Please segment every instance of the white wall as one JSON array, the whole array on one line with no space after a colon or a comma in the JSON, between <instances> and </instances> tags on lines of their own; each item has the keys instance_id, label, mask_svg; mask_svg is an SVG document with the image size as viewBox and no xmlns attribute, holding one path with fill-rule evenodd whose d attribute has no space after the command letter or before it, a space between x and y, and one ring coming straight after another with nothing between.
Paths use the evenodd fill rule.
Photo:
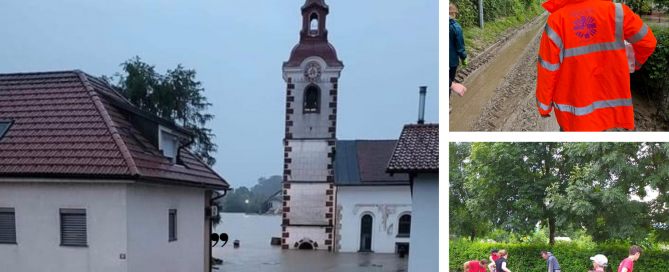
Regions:
<instances>
[{"instance_id":1,"label":"white wall","mask_svg":"<svg viewBox=\"0 0 669 272\"><path fill-rule=\"evenodd\" d=\"M439 267L439 199L439 193L438 174L432 174L428 175L419 175L414 179L413 198L413 211L411 233L411 240L409 258L409 272L438 271Z\"/></svg>"},{"instance_id":2,"label":"white wall","mask_svg":"<svg viewBox=\"0 0 669 272\"><path fill-rule=\"evenodd\" d=\"M204 203L205 193L204 189L199 189L179 187L152 186L135 184L129 186L127 201L128 205L128 272L160 271L181 272L204 271L205 267L202 257L205 253L204 246ZM169 209L177 209L177 241L168 242L168 225Z\"/></svg>"},{"instance_id":3,"label":"white wall","mask_svg":"<svg viewBox=\"0 0 669 272\"><path fill-rule=\"evenodd\" d=\"M0 244L0 270L16 272L58 272L62 271L77 272L99 271L104 272L127 271L127 260L120 260L120 254L126 253L126 191L125 184L43 183L10 183L0 180L0 207L13 207L15 212L17 235L17 245ZM60 208L86 208L88 247L68 247L60 246Z\"/></svg>"},{"instance_id":4,"label":"white wall","mask_svg":"<svg viewBox=\"0 0 669 272\"><path fill-rule=\"evenodd\" d=\"M411 202L410 187L408 186L341 186L337 188L337 205L340 209L341 217L339 221L341 228L338 232L340 239L339 243L340 247L339 252L357 252L360 248L361 217L365 214L371 214L373 218L372 239L372 251L379 253L395 253L395 242L409 242L410 238L397 238L399 216L412 212ZM413 251L413 242L410 245L410 251Z\"/></svg>"}]
</instances>

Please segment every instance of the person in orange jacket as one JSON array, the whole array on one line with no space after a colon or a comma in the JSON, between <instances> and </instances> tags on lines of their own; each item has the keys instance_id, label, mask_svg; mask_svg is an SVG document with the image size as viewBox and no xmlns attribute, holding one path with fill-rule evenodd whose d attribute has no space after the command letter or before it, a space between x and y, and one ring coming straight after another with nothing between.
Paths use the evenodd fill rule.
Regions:
<instances>
[{"instance_id":1,"label":"person in orange jacket","mask_svg":"<svg viewBox=\"0 0 669 272\"><path fill-rule=\"evenodd\" d=\"M556 117L562 131L602 131L617 127L634 129L634 113L632 107L629 70L624 41L632 44L636 60L635 69L639 70L654 50L657 42L650 28L624 4L614 3L610 0L549 0L542 5L550 14L542 35L538 59L538 70L536 96L538 110L543 117L550 117L549 113L554 107Z\"/></svg>"}]
</instances>

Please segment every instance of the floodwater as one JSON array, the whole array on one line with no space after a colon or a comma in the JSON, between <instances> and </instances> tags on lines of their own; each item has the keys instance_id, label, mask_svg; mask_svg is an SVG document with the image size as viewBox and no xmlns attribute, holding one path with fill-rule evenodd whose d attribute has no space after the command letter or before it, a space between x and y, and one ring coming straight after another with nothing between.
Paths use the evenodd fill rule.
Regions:
<instances>
[{"instance_id":1,"label":"floodwater","mask_svg":"<svg viewBox=\"0 0 669 272\"><path fill-rule=\"evenodd\" d=\"M466 94L462 97L453 96L451 101L452 107L451 119L449 121L449 125L450 131L469 131L483 111L483 105L494 96L494 91L505 79L511 68L518 60L528 45L545 24L547 16L536 22L526 31L519 36L480 72L476 76L468 78L464 84L468 89Z\"/></svg>"},{"instance_id":2,"label":"floodwater","mask_svg":"<svg viewBox=\"0 0 669 272\"><path fill-rule=\"evenodd\" d=\"M216 233L227 233L230 241L221 249L221 241L212 250L213 256L225 261L213 271L236 272L337 272L341 271L352 272L407 272L408 258L400 259L394 254L354 253L333 253L325 251L297 250L283 250L278 246L270 246L271 237L281 237L281 216L273 215L247 215L239 213L221 213L222 223L214 229ZM232 244L234 240L240 240L240 248L234 248Z\"/></svg>"}]
</instances>

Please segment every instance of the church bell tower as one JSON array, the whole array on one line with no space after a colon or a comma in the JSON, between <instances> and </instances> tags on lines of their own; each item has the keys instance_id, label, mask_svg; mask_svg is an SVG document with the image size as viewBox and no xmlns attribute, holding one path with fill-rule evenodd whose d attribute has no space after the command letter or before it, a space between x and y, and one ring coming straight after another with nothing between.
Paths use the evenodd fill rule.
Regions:
<instances>
[{"instance_id":1,"label":"church bell tower","mask_svg":"<svg viewBox=\"0 0 669 272\"><path fill-rule=\"evenodd\" d=\"M282 249L296 249L333 250L333 234L335 202L333 164L336 135L338 80L344 64L337 58L336 49L329 43L326 22L330 7L322 0L307 0L301 9L302 15L302 23L299 42L292 50L289 60L283 63L283 77L287 85L286 94L284 151L282 240Z\"/></svg>"}]
</instances>

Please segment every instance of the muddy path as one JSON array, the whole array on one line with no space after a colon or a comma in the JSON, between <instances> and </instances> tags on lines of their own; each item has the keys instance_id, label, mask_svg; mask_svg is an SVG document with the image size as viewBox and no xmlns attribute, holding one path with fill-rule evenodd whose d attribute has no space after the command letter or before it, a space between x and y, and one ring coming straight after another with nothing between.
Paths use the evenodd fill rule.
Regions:
<instances>
[{"instance_id":1,"label":"muddy path","mask_svg":"<svg viewBox=\"0 0 669 272\"><path fill-rule=\"evenodd\" d=\"M539 20L535 20L524 28L524 32L518 34L515 39L508 41L506 45L501 46L497 53L488 55L484 65L468 76L464 73L466 77L463 83L468 89L464 97L451 96L452 111L449 117L449 131L559 131L559 126L552 111L550 118L544 118L540 116L536 107L536 100L535 95L537 71L537 58L542 31L547 18L545 13ZM647 99L633 92L632 96L635 115L635 131L653 131L655 126L651 115L655 112L654 108L647 103ZM629 131L624 129L614 129L610 131ZM460 78L456 82L464 77L459 73Z\"/></svg>"}]
</instances>

